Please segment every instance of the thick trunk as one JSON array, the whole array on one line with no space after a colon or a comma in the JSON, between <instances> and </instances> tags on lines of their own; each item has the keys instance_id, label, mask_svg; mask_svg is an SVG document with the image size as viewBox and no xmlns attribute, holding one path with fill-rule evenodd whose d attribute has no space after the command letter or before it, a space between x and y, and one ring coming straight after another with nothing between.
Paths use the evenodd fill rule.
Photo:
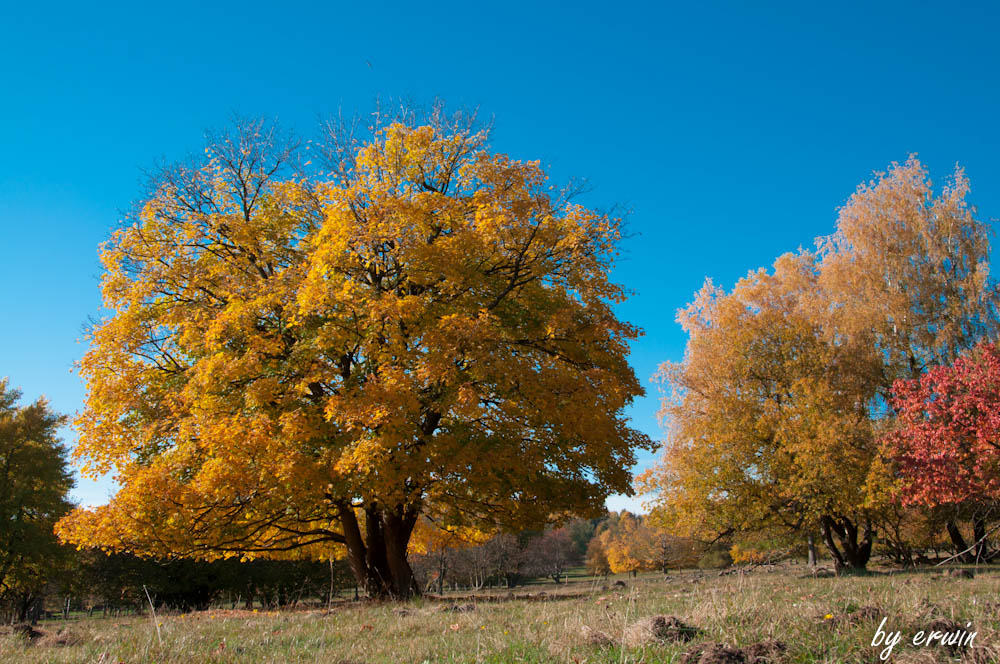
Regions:
<instances>
[{"instance_id":1,"label":"thick trunk","mask_svg":"<svg viewBox=\"0 0 1000 664\"><path fill-rule=\"evenodd\" d=\"M365 508L365 532L362 534L354 509L348 506L341 506L340 518L351 568L357 581L369 597L393 599L404 598L420 593L406 555L407 548L417 517L417 511L399 506L389 509L374 506Z\"/></svg>"},{"instance_id":2,"label":"thick trunk","mask_svg":"<svg viewBox=\"0 0 1000 664\"><path fill-rule=\"evenodd\" d=\"M971 564L975 562L975 554L970 548L957 525L955 521L951 520L946 522L946 529L955 549L959 562Z\"/></svg>"},{"instance_id":3,"label":"thick trunk","mask_svg":"<svg viewBox=\"0 0 1000 664\"><path fill-rule=\"evenodd\" d=\"M864 520L862 536L859 541L858 525L845 516L837 518L827 515L822 517L821 524L824 540L833 558L838 573L865 571L871 555L873 539L873 532L870 520Z\"/></svg>"},{"instance_id":4,"label":"thick trunk","mask_svg":"<svg viewBox=\"0 0 1000 664\"><path fill-rule=\"evenodd\" d=\"M392 580L392 586L397 596L408 596L420 593L411 567L407 559L407 549L417 518L416 511L408 511L400 507L383 515L383 520L386 557Z\"/></svg>"},{"instance_id":5,"label":"thick trunk","mask_svg":"<svg viewBox=\"0 0 1000 664\"><path fill-rule=\"evenodd\" d=\"M991 556L987 546L986 537L986 523L984 519L976 516L973 520L973 540L971 544L965 540L956 522L951 520L946 522L946 529L958 555L957 559L962 563L971 564L990 562Z\"/></svg>"}]
</instances>

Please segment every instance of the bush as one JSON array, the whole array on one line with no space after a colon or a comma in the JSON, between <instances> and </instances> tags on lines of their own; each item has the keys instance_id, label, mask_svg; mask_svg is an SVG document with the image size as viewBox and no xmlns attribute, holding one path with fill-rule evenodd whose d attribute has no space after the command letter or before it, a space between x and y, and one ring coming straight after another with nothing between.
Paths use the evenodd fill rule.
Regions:
<instances>
[{"instance_id":1,"label":"bush","mask_svg":"<svg viewBox=\"0 0 1000 664\"><path fill-rule=\"evenodd\" d=\"M726 547L715 546L705 552L698 560L698 567L701 569L720 569L728 567L733 564L733 559Z\"/></svg>"}]
</instances>

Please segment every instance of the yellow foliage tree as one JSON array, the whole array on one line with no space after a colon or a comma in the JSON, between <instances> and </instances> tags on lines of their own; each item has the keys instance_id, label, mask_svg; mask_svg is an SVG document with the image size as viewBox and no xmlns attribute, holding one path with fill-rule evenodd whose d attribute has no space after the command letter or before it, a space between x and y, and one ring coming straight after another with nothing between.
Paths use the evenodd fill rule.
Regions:
<instances>
[{"instance_id":1,"label":"yellow foliage tree","mask_svg":"<svg viewBox=\"0 0 1000 664\"><path fill-rule=\"evenodd\" d=\"M613 514L591 541L587 558L588 568L594 573L628 573L634 575L641 571L658 569L665 572L672 567L693 566L697 559L697 548L695 544L658 528L646 519L624 511L619 514Z\"/></svg>"},{"instance_id":2,"label":"yellow foliage tree","mask_svg":"<svg viewBox=\"0 0 1000 664\"><path fill-rule=\"evenodd\" d=\"M263 124L245 124L209 147L202 165L169 171L143 204L135 222L117 232L102 251L104 305L112 314L94 328L81 370L89 391L76 425L81 437L75 453L88 473L113 472L121 488L107 506L74 512L58 528L65 540L146 554L199 556L328 555L333 546L345 550L357 579L371 595L404 596L415 590L406 552L421 514L451 528L491 529L504 524L543 524L558 509L596 515L611 492L628 492L635 449L652 447L648 438L628 426L622 410L643 391L627 362L628 344L640 331L616 317L611 306L626 296L608 277L620 236L619 220L571 203L550 187L539 165L490 152L486 134L434 114L425 126L399 122L375 128L370 142L331 150L333 174L310 179L290 169L296 158Z\"/></svg>"},{"instance_id":3,"label":"yellow foliage tree","mask_svg":"<svg viewBox=\"0 0 1000 664\"><path fill-rule=\"evenodd\" d=\"M818 280L812 254L799 254L780 257L772 273L758 271L739 281L730 294L707 285L680 319L690 336L684 363L663 365L661 375L671 390L661 413L670 428L663 464L642 477L647 489L660 489L658 514L683 533L708 538L727 532L751 532L763 529L801 530L824 521L845 524L852 530L839 542L853 565L864 567L871 549L870 527L859 533L856 524L870 524L865 483L877 458L873 433L865 410L873 394L867 376L878 369L877 358L863 346L829 343L807 311Z\"/></svg>"},{"instance_id":4,"label":"yellow foliage tree","mask_svg":"<svg viewBox=\"0 0 1000 664\"><path fill-rule=\"evenodd\" d=\"M637 517L624 510L613 526L603 531L600 536L603 544L608 564L611 572L616 574L621 573L635 574L645 568L644 543L639 535L641 525Z\"/></svg>"}]
</instances>

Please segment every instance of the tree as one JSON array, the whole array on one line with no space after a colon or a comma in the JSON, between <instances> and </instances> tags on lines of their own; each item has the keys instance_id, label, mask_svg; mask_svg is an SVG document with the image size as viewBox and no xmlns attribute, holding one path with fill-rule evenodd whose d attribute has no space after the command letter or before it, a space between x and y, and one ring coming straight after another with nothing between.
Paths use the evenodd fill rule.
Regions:
<instances>
[{"instance_id":1,"label":"tree","mask_svg":"<svg viewBox=\"0 0 1000 664\"><path fill-rule=\"evenodd\" d=\"M958 358L952 366L935 367L916 379L896 381L893 391L893 406L898 412L897 427L885 436L886 449L896 462L900 477L898 493L903 505L923 505L931 507L961 506L970 503L995 506L1000 500L1000 351L995 344L985 343L973 351ZM981 513L974 516L974 542L970 552L970 559L982 560L987 558L985 517ZM953 539L963 537L952 533Z\"/></svg>"},{"instance_id":2,"label":"tree","mask_svg":"<svg viewBox=\"0 0 1000 664\"><path fill-rule=\"evenodd\" d=\"M887 173L878 173L873 181L861 185L840 213L836 233L820 241L821 254L820 281L824 294L821 311L830 334L875 346L884 362L875 384L877 397L870 410L881 432L891 428L895 414L889 406L894 381L918 378L932 366L950 364L984 339L995 339L1000 325L997 283L989 281L990 224L976 219L976 210L965 200L971 186L963 170L957 166L950 181L935 195L926 168L912 155L903 165L893 163ZM966 548L955 519L963 513L982 513L982 506L970 499L965 505L953 505L953 517L946 522L948 532L959 551Z\"/></svg>"},{"instance_id":3,"label":"tree","mask_svg":"<svg viewBox=\"0 0 1000 664\"><path fill-rule=\"evenodd\" d=\"M510 533L499 533L482 545L485 550L492 574L508 588L513 587L517 582L524 563L524 552L517 537Z\"/></svg>"},{"instance_id":4,"label":"tree","mask_svg":"<svg viewBox=\"0 0 1000 664\"><path fill-rule=\"evenodd\" d=\"M576 549L578 558L583 559L586 555L588 544L593 539L598 524L604 520L604 517L589 519L575 518L564 525Z\"/></svg>"},{"instance_id":5,"label":"tree","mask_svg":"<svg viewBox=\"0 0 1000 664\"><path fill-rule=\"evenodd\" d=\"M599 535L595 535L588 543L585 559L585 565L589 573L606 577L612 572L608 561L607 552L603 540Z\"/></svg>"},{"instance_id":6,"label":"tree","mask_svg":"<svg viewBox=\"0 0 1000 664\"><path fill-rule=\"evenodd\" d=\"M541 576L551 577L556 584L560 583L565 574L567 568L577 562L577 549L567 530L563 527L549 530L529 541L523 554L526 573Z\"/></svg>"},{"instance_id":7,"label":"tree","mask_svg":"<svg viewBox=\"0 0 1000 664\"><path fill-rule=\"evenodd\" d=\"M872 396L868 375L879 368L873 351L860 345L829 343L808 310L818 280L813 255L804 253L779 257L772 273L756 271L738 282L729 294L709 283L680 318L690 337L683 363L662 365L660 374L671 396L664 399L661 415L669 424L669 437L662 462L641 479L648 488L661 490L656 515L681 534L711 541L727 534L765 531L799 533L821 523L831 552L842 566L864 567L870 552L870 529L859 534L856 523L867 523L866 483L877 457L866 407Z\"/></svg>"},{"instance_id":8,"label":"tree","mask_svg":"<svg viewBox=\"0 0 1000 664\"><path fill-rule=\"evenodd\" d=\"M871 553L876 522L891 503L892 470L882 459L876 440L894 417L887 405L893 379L920 374L934 358L947 357L997 329L996 289L988 283L988 226L974 218L974 211L964 201L969 186L961 170L936 198L923 166L913 158L859 188L840 212L836 233L819 241L819 253L802 252L777 259L772 275L760 270L742 279L729 294L709 283L679 318L690 336L684 362L663 364L660 375L667 389L661 413L670 430L663 463L642 478L646 490L661 490L659 515L685 531L711 536L776 529L806 534L819 527L839 569L864 568Z\"/></svg>"},{"instance_id":9,"label":"tree","mask_svg":"<svg viewBox=\"0 0 1000 664\"><path fill-rule=\"evenodd\" d=\"M971 188L963 170L957 166L950 181L935 195L926 168L913 155L902 165L895 163L869 183L860 186L840 212L835 233L819 240L821 296L818 311L830 335L846 337L874 345L883 357L884 367L878 389L886 402L895 379L917 377L932 366L950 363L985 338L995 337L1000 319L997 284L989 281L990 224L975 218L976 210L964 199Z\"/></svg>"},{"instance_id":10,"label":"tree","mask_svg":"<svg viewBox=\"0 0 1000 664\"><path fill-rule=\"evenodd\" d=\"M20 406L21 392L10 387L8 379L0 379L0 523L4 524L0 531L0 602L13 604L13 618L24 620L46 585L56 573L62 570L66 552L53 534L53 525L71 509L67 494L74 484L67 466L67 451L58 438L58 428L64 424L66 418L53 412L44 397L26 406Z\"/></svg>"},{"instance_id":11,"label":"tree","mask_svg":"<svg viewBox=\"0 0 1000 664\"><path fill-rule=\"evenodd\" d=\"M610 571L617 574L622 572L634 575L641 571L649 568L648 540L645 536L640 518L624 510L614 518L609 520L605 528L600 535Z\"/></svg>"},{"instance_id":12,"label":"tree","mask_svg":"<svg viewBox=\"0 0 1000 664\"><path fill-rule=\"evenodd\" d=\"M628 343L640 333L611 310L626 294L608 278L622 230L618 219L580 207L548 187L540 166L490 152L486 133L435 112L421 127L411 119L373 128L372 138L360 146L344 135L328 153L332 175L310 177L292 168L302 159L263 123L247 124L211 143L201 164L167 170L130 224L115 233L102 252L104 305L112 315L94 328L81 368L88 390L76 455L88 473L114 471L122 487L108 506L77 511L59 527L66 540L159 555L216 556L280 556L299 549L321 557L342 546L360 583L371 596L404 596L416 590L406 548L421 514L443 524L487 530L506 524L543 524L555 509L595 515L610 492L631 492L629 470L636 448L651 448L651 440L628 426L623 409L643 391L627 361Z\"/></svg>"},{"instance_id":13,"label":"tree","mask_svg":"<svg viewBox=\"0 0 1000 664\"><path fill-rule=\"evenodd\" d=\"M677 569L696 566L701 552L698 543L689 539L682 538L658 528L653 524L644 519L643 524L643 532L646 542L645 546L650 569L657 569L666 574L671 568Z\"/></svg>"},{"instance_id":14,"label":"tree","mask_svg":"<svg viewBox=\"0 0 1000 664\"><path fill-rule=\"evenodd\" d=\"M441 527L424 518L418 520L413 532L409 546L409 553L419 555L425 569L421 571L428 582L424 585L428 589L435 584L439 594L443 593L446 581L454 566L456 554L459 550L474 546L483 539L483 534L473 529Z\"/></svg>"}]
</instances>

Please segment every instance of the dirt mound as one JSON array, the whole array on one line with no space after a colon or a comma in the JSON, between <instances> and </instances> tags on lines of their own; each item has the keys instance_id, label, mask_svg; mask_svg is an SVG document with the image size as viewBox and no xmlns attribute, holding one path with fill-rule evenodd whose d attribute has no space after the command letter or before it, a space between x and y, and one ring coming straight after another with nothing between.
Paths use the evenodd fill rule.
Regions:
<instances>
[{"instance_id":1,"label":"dirt mound","mask_svg":"<svg viewBox=\"0 0 1000 664\"><path fill-rule=\"evenodd\" d=\"M12 625L0 627L0 635L13 635L23 637L33 642L43 636L44 632L38 630L28 623L21 623Z\"/></svg>"},{"instance_id":2,"label":"dirt mound","mask_svg":"<svg viewBox=\"0 0 1000 664\"><path fill-rule=\"evenodd\" d=\"M746 664L746 659L744 654L741 650L727 646L721 643L701 643L692 650L683 654L680 659L681 664Z\"/></svg>"},{"instance_id":3,"label":"dirt mound","mask_svg":"<svg viewBox=\"0 0 1000 664\"><path fill-rule=\"evenodd\" d=\"M43 632L39 638L35 641L35 644L42 647L61 647L74 646L83 643L83 638L76 634L64 628L62 628L54 632Z\"/></svg>"},{"instance_id":4,"label":"dirt mound","mask_svg":"<svg viewBox=\"0 0 1000 664\"><path fill-rule=\"evenodd\" d=\"M476 607L475 604L468 603L464 604L454 604L450 606L445 607L441 610L448 612L467 613L476 611Z\"/></svg>"},{"instance_id":5,"label":"dirt mound","mask_svg":"<svg viewBox=\"0 0 1000 664\"><path fill-rule=\"evenodd\" d=\"M787 648L783 642L772 640L757 643L741 648L730 647L722 643L703 643L683 654L679 660L681 664L779 664L785 661L786 652Z\"/></svg>"},{"instance_id":6,"label":"dirt mound","mask_svg":"<svg viewBox=\"0 0 1000 664\"><path fill-rule=\"evenodd\" d=\"M788 647L783 642L775 640L768 640L752 644L743 649L748 664L777 664L784 661Z\"/></svg>"},{"instance_id":7,"label":"dirt mound","mask_svg":"<svg viewBox=\"0 0 1000 664\"><path fill-rule=\"evenodd\" d=\"M940 632L955 635L961 633L964 637L965 631L963 626L955 621L947 618L938 618L931 621L924 630L928 636L933 632ZM962 646L960 637L953 639L946 639L943 646L947 651L953 655L967 649L967 646ZM934 645L938 647L942 645L940 641L935 641ZM955 641L950 644L949 641Z\"/></svg>"},{"instance_id":8,"label":"dirt mound","mask_svg":"<svg viewBox=\"0 0 1000 664\"><path fill-rule=\"evenodd\" d=\"M14 635L23 637L33 644L44 647L56 647L77 645L83 642L82 637L63 628L53 632L44 629L38 628L26 623L15 624L15 625L0 627L0 635Z\"/></svg>"},{"instance_id":9,"label":"dirt mound","mask_svg":"<svg viewBox=\"0 0 1000 664\"><path fill-rule=\"evenodd\" d=\"M580 632L581 639L588 645L595 647L604 647L613 644L614 640L605 632L587 625L582 625Z\"/></svg>"},{"instance_id":10,"label":"dirt mound","mask_svg":"<svg viewBox=\"0 0 1000 664\"><path fill-rule=\"evenodd\" d=\"M817 568L803 578L831 578L836 576L835 572L827 568Z\"/></svg>"},{"instance_id":11,"label":"dirt mound","mask_svg":"<svg viewBox=\"0 0 1000 664\"><path fill-rule=\"evenodd\" d=\"M686 624L677 617L660 615L641 619L626 630L626 641L632 647L663 642L686 642L691 640L701 633L701 630Z\"/></svg>"}]
</instances>

